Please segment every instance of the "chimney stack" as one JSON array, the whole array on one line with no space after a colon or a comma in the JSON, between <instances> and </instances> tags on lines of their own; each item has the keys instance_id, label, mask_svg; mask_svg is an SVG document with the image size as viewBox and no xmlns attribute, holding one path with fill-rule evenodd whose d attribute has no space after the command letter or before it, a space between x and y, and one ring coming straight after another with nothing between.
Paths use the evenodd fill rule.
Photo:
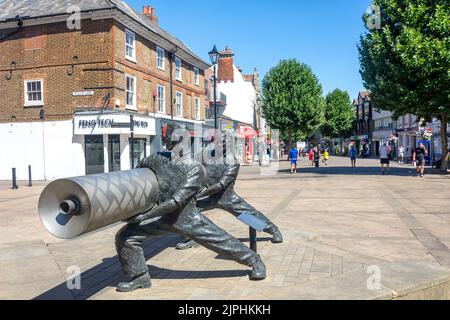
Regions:
<instances>
[{"instance_id":1,"label":"chimney stack","mask_svg":"<svg viewBox=\"0 0 450 320\"><path fill-rule=\"evenodd\" d=\"M218 65L218 81L221 82L234 82L234 54L231 49L227 46L224 51L220 51L220 55Z\"/></svg>"},{"instance_id":2,"label":"chimney stack","mask_svg":"<svg viewBox=\"0 0 450 320\"><path fill-rule=\"evenodd\" d=\"M151 6L145 6L144 5L142 14L150 19L155 26L158 26L158 19L156 15L156 9Z\"/></svg>"}]
</instances>

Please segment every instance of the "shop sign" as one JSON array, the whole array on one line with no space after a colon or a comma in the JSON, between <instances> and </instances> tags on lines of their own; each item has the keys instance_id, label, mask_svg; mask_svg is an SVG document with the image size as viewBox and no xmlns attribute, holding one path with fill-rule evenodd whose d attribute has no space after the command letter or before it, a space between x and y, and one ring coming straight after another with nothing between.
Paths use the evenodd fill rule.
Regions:
<instances>
[{"instance_id":1,"label":"shop sign","mask_svg":"<svg viewBox=\"0 0 450 320\"><path fill-rule=\"evenodd\" d=\"M116 134L130 134L130 116L125 114L105 114L101 115L74 116L74 135ZM156 128L155 119L144 117L134 116L134 133L138 135L156 135Z\"/></svg>"},{"instance_id":2,"label":"shop sign","mask_svg":"<svg viewBox=\"0 0 450 320\"><path fill-rule=\"evenodd\" d=\"M251 127L245 126L240 126L239 125L237 134L243 137L250 138L258 135L256 131Z\"/></svg>"}]
</instances>

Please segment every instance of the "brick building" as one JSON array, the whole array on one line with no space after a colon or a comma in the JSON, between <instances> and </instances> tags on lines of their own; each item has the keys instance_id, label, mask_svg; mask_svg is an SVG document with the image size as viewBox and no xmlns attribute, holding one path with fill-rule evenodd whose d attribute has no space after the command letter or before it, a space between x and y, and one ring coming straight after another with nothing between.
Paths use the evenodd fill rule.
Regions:
<instances>
[{"instance_id":1,"label":"brick building","mask_svg":"<svg viewBox=\"0 0 450 320\"><path fill-rule=\"evenodd\" d=\"M217 76L217 108L218 128L221 130L234 130L236 135L235 144L235 152L238 159L243 163L250 164L259 159L254 141L260 134L264 137L267 132L266 124L263 117L261 107L261 92L259 75L255 67L253 74L244 74L242 68L235 65L235 54L229 47L225 47L225 49L220 51L220 54L216 68ZM207 77L207 89L210 106L207 119L209 124L214 124L214 116L213 81L212 81L214 74L212 66L206 73Z\"/></svg>"},{"instance_id":2,"label":"brick building","mask_svg":"<svg viewBox=\"0 0 450 320\"><path fill-rule=\"evenodd\" d=\"M141 13L134 10L122 0L63 0L56 3L50 0L20 1L6 0L0 3L0 94L3 103L0 109L0 148L10 156L0 158L0 179L10 178L10 167L17 167L19 178L24 178L27 165L32 165L36 180L129 169L131 165L150 153L160 151L165 139L174 127L188 128L195 138L194 128L204 123L206 102L204 73L210 67L183 43L160 27L154 7L146 6ZM134 115L135 127L134 154L130 155L130 129L123 125L130 122L130 115ZM66 165L61 166L62 159Z\"/></svg>"},{"instance_id":3,"label":"brick building","mask_svg":"<svg viewBox=\"0 0 450 320\"><path fill-rule=\"evenodd\" d=\"M373 135L374 129L373 113L374 109L370 97L370 93L367 91L361 91L358 96L358 98L353 101L354 108L356 113L356 120L355 135L350 139L355 141L356 146L359 151L360 156L367 157L374 155Z\"/></svg>"}]
</instances>

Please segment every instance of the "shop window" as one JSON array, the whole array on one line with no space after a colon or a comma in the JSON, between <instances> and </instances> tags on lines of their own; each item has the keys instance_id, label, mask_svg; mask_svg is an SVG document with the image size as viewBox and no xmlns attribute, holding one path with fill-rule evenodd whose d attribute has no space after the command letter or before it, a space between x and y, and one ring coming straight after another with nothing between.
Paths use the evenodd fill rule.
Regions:
<instances>
[{"instance_id":1,"label":"shop window","mask_svg":"<svg viewBox=\"0 0 450 320\"><path fill-rule=\"evenodd\" d=\"M121 169L121 155L120 140L120 136L118 135L109 135L108 139L109 167L109 172L113 172L120 171Z\"/></svg>"},{"instance_id":2,"label":"shop window","mask_svg":"<svg viewBox=\"0 0 450 320\"><path fill-rule=\"evenodd\" d=\"M85 155L86 171L86 175L104 173L104 144L102 135L90 135L85 137Z\"/></svg>"},{"instance_id":3,"label":"shop window","mask_svg":"<svg viewBox=\"0 0 450 320\"><path fill-rule=\"evenodd\" d=\"M130 151L130 168L134 169L140 162L147 157L146 147L147 145L147 139L143 138L134 138L134 148L132 148L132 144L131 139L129 139ZM134 168L133 167L133 158L134 160Z\"/></svg>"}]
</instances>

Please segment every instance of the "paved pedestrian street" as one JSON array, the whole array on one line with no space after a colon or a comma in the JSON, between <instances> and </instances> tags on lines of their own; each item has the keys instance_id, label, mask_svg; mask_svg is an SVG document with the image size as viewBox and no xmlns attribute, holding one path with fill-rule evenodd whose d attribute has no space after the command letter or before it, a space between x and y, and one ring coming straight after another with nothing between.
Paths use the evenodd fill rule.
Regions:
<instances>
[{"instance_id":1,"label":"paved pedestrian street","mask_svg":"<svg viewBox=\"0 0 450 320\"><path fill-rule=\"evenodd\" d=\"M290 175L288 162L281 162L279 172L268 173L266 168L262 175L258 166L243 167L236 189L249 202L263 212L279 226L286 238L283 244L271 244L269 236L259 233L258 251L267 266L268 277L265 281L253 282L248 280L249 269L201 247L186 251L178 251L173 247L181 239L175 234L145 242L145 252L153 282L152 288L128 293L117 293L114 286L124 278L115 252L114 236L120 224L74 240L65 241L54 238L41 226L37 213L37 201L43 185L28 188L24 186L17 190L0 188L0 299L242 299L448 299L450 290L450 177L432 173L420 179L413 174L413 167L394 164L390 175L382 176L378 160L360 159L356 169L351 168L349 158L331 158L328 167L311 168L306 158L302 159L297 175ZM248 244L248 228L228 213L218 210L206 213L218 225ZM81 288L69 290L76 280L70 279L78 267L81 272Z\"/></svg>"}]
</instances>

